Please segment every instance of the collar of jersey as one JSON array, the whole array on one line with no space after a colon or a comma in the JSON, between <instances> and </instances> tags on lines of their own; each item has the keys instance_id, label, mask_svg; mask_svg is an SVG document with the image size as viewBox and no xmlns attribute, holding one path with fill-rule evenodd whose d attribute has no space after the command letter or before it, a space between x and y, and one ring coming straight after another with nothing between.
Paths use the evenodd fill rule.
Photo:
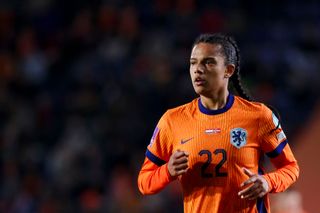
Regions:
<instances>
[{"instance_id":1,"label":"collar of jersey","mask_svg":"<svg viewBox=\"0 0 320 213\"><path fill-rule=\"evenodd\" d=\"M201 102L201 98L198 99L198 103L199 109L202 113L209 115L215 115L223 113L229 110L232 106L234 102L234 97L233 95L229 93L228 97L227 98L227 102L225 106L223 108L215 110L211 110L206 108Z\"/></svg>"}]
</instances>

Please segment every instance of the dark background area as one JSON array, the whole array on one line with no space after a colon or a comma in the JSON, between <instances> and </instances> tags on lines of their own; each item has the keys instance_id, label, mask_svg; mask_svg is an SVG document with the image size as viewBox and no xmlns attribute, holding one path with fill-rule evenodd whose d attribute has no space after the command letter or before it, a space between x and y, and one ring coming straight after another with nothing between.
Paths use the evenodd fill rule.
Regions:
<instances>
[{"instance_id":1,"label":"dark background area","mask_svg":"<svg viewBox=\"0 0 320 213\"><path fill-rule=\"evenodd\" d=\"M137 175L144 158L144 153L159 118L168 109L188 102L196 97L189 78L189 57L193 41L201 32L224 32L233 35L240 47L242 60L241 71L243 82L255 100L270 104L277 108L282 116L282 124L289 139L294 138L312 114L319 99L320 71L320 1L247 1L221 0L209 2L192 0L84 1L39 0L0 1L0 137L1 155L0 212L145 212L182 211L181 193L177 187L170 187L157 195L144 197L139 193L136 184Z\"/></svg>"}]
</instances>

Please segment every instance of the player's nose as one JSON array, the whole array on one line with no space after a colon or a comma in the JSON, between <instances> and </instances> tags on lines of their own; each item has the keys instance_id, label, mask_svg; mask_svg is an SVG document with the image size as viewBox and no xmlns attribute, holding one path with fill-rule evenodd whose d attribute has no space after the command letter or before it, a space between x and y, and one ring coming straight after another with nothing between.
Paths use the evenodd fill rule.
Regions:
<instances>
[{"instance_id":1,"label":"player's nose","mask_svg":"<svg viewBox=\"0 0 320 213\"><path fill-rule=\"evenodd\" d=\"M194 71L194 73L197 74L203 74L205 69L203 65L200 63L199 63L195 66Z\"/></svg>"}]
</instances>

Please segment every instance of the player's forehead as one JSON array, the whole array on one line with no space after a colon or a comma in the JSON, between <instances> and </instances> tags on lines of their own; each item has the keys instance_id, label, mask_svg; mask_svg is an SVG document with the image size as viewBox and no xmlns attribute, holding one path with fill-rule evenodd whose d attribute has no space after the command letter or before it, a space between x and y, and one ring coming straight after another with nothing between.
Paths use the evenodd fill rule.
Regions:
<instances>
[{"instance_id":1,"label":"player's forehead","mask_svg":"<svg viewBox=\"0 0 320 213\"><path fill-rule=\"evenodd\" d=\"M206 57L219 57L217 56L223 57L222 52L222 45L218 43L204 43L203 42L196 44L192 49L190 59L194 58L194 59Z\"/></svg>"}]
</instances>

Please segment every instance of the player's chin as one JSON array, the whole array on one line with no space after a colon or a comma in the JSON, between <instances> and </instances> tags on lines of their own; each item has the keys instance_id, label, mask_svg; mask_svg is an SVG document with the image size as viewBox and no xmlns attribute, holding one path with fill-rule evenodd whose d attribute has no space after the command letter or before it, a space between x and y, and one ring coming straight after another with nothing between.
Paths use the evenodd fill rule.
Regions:
<instances>
[{"instance_id":1,"label":"player's chin","mask_svg":"<svg viewBox=\"0 0 320 213\"><path fill-rule=\"evenodd\" d=\"M202 95L206 93L206 89L204 87L200 86L195 86L194 84L194 88L195 92L199 95Z\"/></svg>"}]
</instances>

